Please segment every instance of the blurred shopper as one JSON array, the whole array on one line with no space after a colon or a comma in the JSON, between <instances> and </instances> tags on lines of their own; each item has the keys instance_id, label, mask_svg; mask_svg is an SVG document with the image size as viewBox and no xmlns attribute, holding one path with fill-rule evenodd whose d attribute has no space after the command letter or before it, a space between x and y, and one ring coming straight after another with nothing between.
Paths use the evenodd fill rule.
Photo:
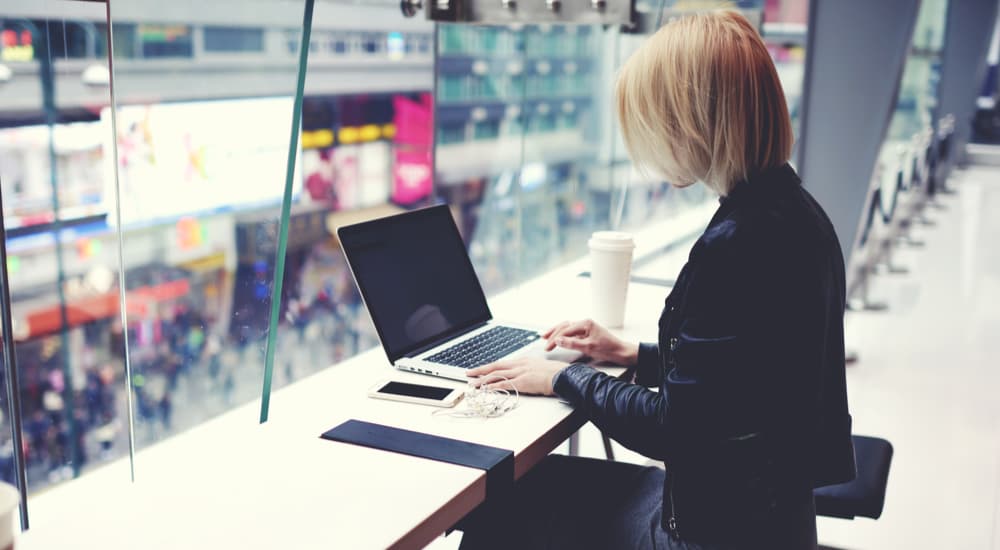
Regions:
<instances>
[{"instance_id":1,"label":"blurred shopper","mask_svg":"<svg viewBox=\"0 0 1000 550\"><path fill-rule=\"evenodd\" d=\"M561 323L544 334L550 344L581 350L593 358L631 366L632 382L612 377L585 365L535 359L512 360L471 370L469 374L502 389L512 385L522 392L560 396L616 441L653 459L665 461L667 470L582 458L551 456L520 480L510 501L468 518L462 548L816 549L814 487L852 480L855 469L845 385L843 331L845 276L841 249L831 223L788 164L794 139L785 99L771 57L755 28L737 12L721 11L686 16L668 23L645 43L623 67L617 83L617 108L625 142L636 165L680 187L701 182L720 196L720 206L703 235L696 242L664 306L657 344L626 343L591 321Z\"/></svg>"},{"instance_id":2,"label":"blurred shopper","mask_svg":"<svg viewBox=\"0 0 1000 550\"><path fill-rule=\"evenodd\" d=\"M107 460L113 457L113 452L114 444L121 430L120 422L111 414L105 414L102 419L101 425L94 430L94 436L99 446L101 460Z\"/></svg>"}]
</instances>

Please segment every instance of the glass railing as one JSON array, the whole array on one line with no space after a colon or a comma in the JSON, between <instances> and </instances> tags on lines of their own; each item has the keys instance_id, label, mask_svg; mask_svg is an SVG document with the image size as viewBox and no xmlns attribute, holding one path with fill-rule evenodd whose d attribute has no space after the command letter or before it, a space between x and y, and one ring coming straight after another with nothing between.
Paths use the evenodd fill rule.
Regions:
<instances>
[{"instance_id":1,"label":"glass railing","mask_svg":"<svg viewBox=\"0 0 1000 550\"><path fill-rule=\"evenodd\" d=\"M910 188L917 177L936 127L938 92L940 77L941 54L944 42L948 4L948 0L929 0L921 3L909 51L905 60L898 93L878 161L879 202L877 209L884 223L891 223L902 192Z\"/></svg>"},{"instance_id":2,"label":"glass railing","mask_svg":"<svg viewBox=\"0 0 1000 550\"><path fill-rule=\"evenodd\" d=\"M167 438L261 394L266 322L275 254L264 238L278 226L288 158L304 2L269 1L159 4L154 2L115 3L109 10L105 3L62 0L42 2L9 2L0 7L0 63L10 75L0 85L0 183L3 193L7 274L15 361L5 361L5 383L16 368L20 409L6 403L5 423L19 417L27 490L33 494ZM15 446L7 429L0 446L6 481L15 481Z\"/></svg>"},{"instance_id":3,"label":"glass railing","mask_svg":"<svg viewBox=\"0 0 1000 550\"><path fill-rule=\"evenodd\" d=\"M106 224L104 149L107 140L100 113L110 104L105 34L107 20L104 4L59 1L5 4L0 10L0 121L0 186L3 202L5 297L0 304L12 321L4 349L3 427L0 437L0 471L3 479L33 493L78 475L114 455L122 440L110 426L125 416L124 385L111 386L122 379L121 354L112 330L118 296L112 262L117 241Z\"/></svg>"},{"instance_id":4,"label":"glass railing","mask_svg":"<svg viewBox=\"0 0 1000 550\"><path fill-rule=\"evenodd\" d=\"M766 0L764 10L763 36L769 48L784 89L795 133L799 136L799 123L805 72L805 64L808 27L808 0Z\"/></svg>"},{"instance_id":5,"label":"glass railing","mask_svg":"<svg viewBox=\"0 0 1000 550\"><path fill-rule=\"evenodd\" d=\"M285 271L285 280L276 280L278 240L286 181L290 176L294 235L288 248L292 265L301 253L298 244L326 238L323 210L303 198L302 159L296 156L289 165L289 141L298 138L293 123L305 1L244 0L212 3L184 0L167 4L144 2L140 13L133 4L111 3L112 31L140 45L113 51L114 68L116 160L117 202L109 201L109 224L115 226L124 275L125 326L121 330L126 348L134 447L139 450L261 395L268 344L285 353L273 375L280 380L295 374L291 340L270 324L273 301L280 301L279 315L294 317L295 266ZM324 43L318 42L316 57L322 60ZM141 475L141 454L134 467Z\"/></svg>"},{"instance_id":6,"label":"glass railing","mask_svg":"<svg viewBox=\"0 0 1000 550\"><path fill-rule=\"evenodd\" d=\"M318 370L329 368L379 344L334 235L339 225L440 203L450 204L483 287L493 296L585 255L588 235L603 228L634 231L678 219L713 200L703 186L679 190L636 171L625 153L613 111L613 87L620 64L670 15L719 3L662 0L640 3L639 33L597 25L456 25L403 17L395 3L315 2L306 64L300 72L307 0L136 1L111 3L109 22L104 2L14 0L0 6L0 114L0 164L7 267L14 356L4 364L4 385L17 373L16 406L1 392L0 472L8 482L24 471L32 494L147 448ZM731 2L761 20L773 2ZM23 468L16 463L15 433L23 438ZM136 479L143 476L141 451L130 464ZM302 111L293 132L295 107Z\"/></svg>"},{"instance_id":7,"label":"glass railing","mask_svg":"<svg viewBox=\"0 0 1000 550\"><path fill-rule=\"evenodd\" d=\"M474 262L489 291L505 289L585 253L587 237L596 229L636 229L656 220L666 219L709 198L701 186L679 191L666 182L652 180L636 172L627 157L612 109L613 85L618 69L645 38L670 17L686 12L720 7L720 3L661 0L640 5L638 34L597 26L522 25L505 27L438 26L438 107L436 160L437 188L457 199L457 211L462 212ZM788 11L796 24L794 45L778 44L774 52L792 50L791 58L801 64L805 30L805 9ZM757 24L764 22L764 2L732 2L727 5L743 10ZM787 78L790 102L797 105L802 79ZM776 14L787 8L775 3Z\"/></svg>"}]
</instances>

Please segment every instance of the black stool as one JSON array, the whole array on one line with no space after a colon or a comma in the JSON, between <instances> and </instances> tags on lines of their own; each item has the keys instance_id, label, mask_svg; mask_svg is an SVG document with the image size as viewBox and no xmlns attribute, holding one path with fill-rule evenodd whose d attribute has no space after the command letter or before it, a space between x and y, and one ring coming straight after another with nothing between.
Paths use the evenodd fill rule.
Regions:
<instances>
[{"instance_id":1,"label":"black stool","mask_svg":"<svg viewBox=\"0 0 1000 550\"><path fill-rule=\"evenodd\" d=\"M854 445L857 468L857 478L846 483L818 488L814 490L815 505L817 515L847 519L853 519L858 516L878 519L883 511L888 477L893 451L892 445L886 440L878 438L854 435L852 439Z\"/></svg>"}]
</instances>

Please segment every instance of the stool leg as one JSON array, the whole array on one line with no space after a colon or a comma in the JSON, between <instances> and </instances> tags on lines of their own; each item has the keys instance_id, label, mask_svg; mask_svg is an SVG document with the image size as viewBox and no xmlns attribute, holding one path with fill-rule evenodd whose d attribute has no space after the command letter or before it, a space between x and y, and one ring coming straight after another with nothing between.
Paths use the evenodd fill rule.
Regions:
<instances>
[{"instance_id":1,"label":"stool leg","mask_svg":"<svg viewBox=\"0 0 1000 550\"><path fill-rule=\"evenodd\" d=\"M579 431L572 434L569 438L568 442L569 444L569 448L568 452L569 456L579 456Z\"/></svg>"},{"instance_id":2,"label":"stool leg","mask_svg":"<svg viewBox=\"0 0 1000 550\"><path fill-rule=\"evenodd\" d=\"M615 460L613 447L610 439L608 435L602 433L602 438L605 452L607 460L613 461Z\"/></svg>"}]
</instances>

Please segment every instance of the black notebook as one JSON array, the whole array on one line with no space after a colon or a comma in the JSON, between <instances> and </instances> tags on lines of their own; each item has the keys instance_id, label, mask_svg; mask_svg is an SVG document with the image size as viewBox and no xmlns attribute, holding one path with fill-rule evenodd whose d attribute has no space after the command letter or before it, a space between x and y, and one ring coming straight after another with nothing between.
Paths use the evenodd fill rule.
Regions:
<instances>
[{"instance_id":1,"label":"black notebook","mask_svg":"<svg viewBox=\"0 0 1000 550\"><path fill-rule=\"evenodd\" d=\"M514 455L512 451L458 440L351 419L320 435L324 439L357 445L485 470L487 474L487 499L493 498L506 491L513 485L514 475Z\"/></svg>"}]
</instances>

